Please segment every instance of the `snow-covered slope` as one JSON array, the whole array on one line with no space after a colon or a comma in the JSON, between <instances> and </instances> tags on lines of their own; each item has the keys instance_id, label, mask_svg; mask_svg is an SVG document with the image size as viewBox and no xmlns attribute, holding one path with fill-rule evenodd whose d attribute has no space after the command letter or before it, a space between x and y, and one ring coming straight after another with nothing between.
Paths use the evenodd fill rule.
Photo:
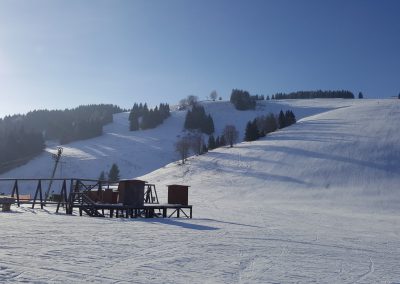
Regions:
<instances>
[{"instance_id":1,"label":"snow-covered slope","mask_svg":"<svg viewBox=\"0 0 400 284\"><path fill-rule=\"evenodd\" d=\"M121 171L121 178L131 178L146 174L179 159L174 150L174 144L182 133L186 111L175 111L161 126L150 130L133 132L129 131L128 118L128 113L115 114L114 122L104 127L104 135L96 138L71 143L63 146L64 150L62 161L55 177L70 177L97 178L102 170L108 171L113 163L117 163ZM216 135L220 135L225 124L235 124L240 133L241 140L243 139L246 123L257 116L271 112L277 113L282 109L293 109L297 117L300 118L332 109L351 105L358 102L353 100L328 100L293 101L265 102L254 111L236 111L230 102L205 102L206 111L213 115L216 131ZM7 177L41 177L45 178L50 177L54 163L50 155L56 152L56 146L52 142L43 154L23 166L1 175L2 178Z\"/></svg>"},{"instance_id":2,"label":"snow-covered slope","mask_svg":"<svg viewBox=\"0 0 400 284\"><path fill-rule=\"evenodd\" d=\"M275 195L289 199L307 196L313 198L328 197L331 202L340 202L349 205L365 205L367 200L375 203L374 208L389 209L400 209L400 130L397 122L400 117L400 103L396 101L364 101L349 107L336 109L301 119L294 125L271 134L258 141L241 143L232 148L225 147L214 150L203 156L191 158L185 166L173 163L164 168L144 176L145 180L166 184L177 183L197 184L191 192L201 198L210 196L204 190L211 189L214 197L240 200L267 199Z\"/></svg>"},{"instance_id":3,"label":"snow-covered slope","mask_svg":"<svg viewBox=\"0 0 400 284\"><path fill-rule=\"evenodd\" d=\"M268 103L259 113L289 108L302 118L297 124L272 134L259 141L241 143L232 148L220 148L198 157L191 157L184 166L174 162L139 178L156 184L160 199L166 202L166 184L181 183L190 185L189 202L194 205L194 219L140 220L85 218L48 214L54 210L13 209L19 213L0 214L0 282L36 282L169 283L398 283L400 278L400 190L400 134L397 122L400 118L400 102L396 100L307 100ZM130 153L126 141L140 146L142 150L173 144L174 138L163 143L161 132L179 134L184 113L175 113L160 129L129 134L123 127L118 115L102 137L69 145L72 150L86 152L104 162L110 157L120 158ZM257 112L237 112L224 102L205 106L214 115L218 130L233 120L238 127L255 116ZM80 153L77 161L98 171L97 160L85 160ZM155 148L153 162L135 161L138 165L155 166L156 152ZM28 173L32 164L17 170L12 174ZM95 150L104 149L101 154L90 149L94 145L102 146Z\"/></svg>"}]
</instances>

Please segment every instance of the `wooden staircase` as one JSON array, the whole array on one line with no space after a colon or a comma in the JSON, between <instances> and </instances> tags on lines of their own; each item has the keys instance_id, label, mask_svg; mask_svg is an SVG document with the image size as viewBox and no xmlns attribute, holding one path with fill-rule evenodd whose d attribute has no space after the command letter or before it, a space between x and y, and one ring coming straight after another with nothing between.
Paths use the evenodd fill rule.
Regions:
<instances>
[{"instance_id":1,"label":"wooden staircase","mask_svg":"<svg viewBox=\"0 0 400 284\"><path fill-rule=\"evenodd\" d=\"M99 212L96 208L95 203L89 198L85 192L73 192L72 201L72 207L78 207L80 211L80 214L83 210L88 216L95 217L105 217L104 215Z\"/></svg>"}]
</instances>

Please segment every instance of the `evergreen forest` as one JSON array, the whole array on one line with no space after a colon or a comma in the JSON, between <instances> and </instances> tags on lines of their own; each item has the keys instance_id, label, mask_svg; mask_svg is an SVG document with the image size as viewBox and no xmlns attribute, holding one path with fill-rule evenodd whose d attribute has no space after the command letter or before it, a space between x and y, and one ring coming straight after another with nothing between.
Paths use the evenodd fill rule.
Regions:
<instances>
[{"instance_id":1,"label":"evergreen forest","mask_svg":"<svg viewBox=\"0 0 400 284\"><path fill-rule=\"evenodd\" d=\"M45 140L58 140L61 144L65 144L74 141L92 138L97 136L102 135L102 129L104 125L113 121L113 114L124 111L116 105L101 104L99 105L92 105L80 106L74 109L56 110L36 110L23 115L19 115L7 116L0 120L0 172L6 171L23 164L42 152L45 146Z\"/></svg>"}]
</instances>

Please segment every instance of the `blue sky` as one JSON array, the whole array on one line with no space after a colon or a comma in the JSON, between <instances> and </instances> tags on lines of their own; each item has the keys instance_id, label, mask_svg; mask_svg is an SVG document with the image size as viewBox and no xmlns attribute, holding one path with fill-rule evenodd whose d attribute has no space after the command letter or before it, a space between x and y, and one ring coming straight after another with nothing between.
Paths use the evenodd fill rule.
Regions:
<instances>
[{"instance_id":1,"label":"blue sky","mask_svg":"<svg viewBox=\"0 0 400 284\"><path fill-rule=\"evenodd\" d=\"M269 95L278 92L321 89L347 89L356 93L362 91L369 98L397 96L400 91L400 1L313 1L309 0L289 1L239 1L227 0L200 1L182 0L106 1L48 0L26 1L0 0L0 116L42 108L63 108L92 103L113 103L128 108L135 102L148 102L151 106L163 102L175 103L190 93L204 99L214 89L226 100L233 88L246 89L252 93Z\"/></svg>"}]
</instances>

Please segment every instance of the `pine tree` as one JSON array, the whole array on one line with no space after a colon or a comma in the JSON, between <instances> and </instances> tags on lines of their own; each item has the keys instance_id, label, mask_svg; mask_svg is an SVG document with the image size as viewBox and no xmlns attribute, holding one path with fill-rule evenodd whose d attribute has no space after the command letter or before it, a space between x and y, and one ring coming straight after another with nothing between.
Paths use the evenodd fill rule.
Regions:
<instances>
[{"instance_id":1,"label":"pine tree","mask_svg":"<svg viewBox=\"0 0 400 284\"><path fill-rule=\"evenodd\" d=\"M115 182L119 181L120 177L120 172L118 167L116 163L113 163L108 175L109 182Z\"/></svg>"},{"instance_id":2,"label":"pine tree","mask_svg":"<svg viewBox=\"0 0 400 284\"><path fill-rule=\"evenodd\" d=\"M265 134L267 134L276 131L278 128L278 123L276 118L274 114L270 113L270 114L266 116L265 120L265 124L264 128Z\"/></svg>"},{"instance_id":3,"label":"pine tree","mask_svg":"<svg viewBox=\"0 0 400 284\"><path fill-rule=\"evenodd\" d=\"M359 99L363 99L363 95L362 92L359 92L358 97Z\"/></svg>"},{"instance_id":4,"label":"pine tree","mask_svg":"<svg viewBox=\"0 0 400 284\"><path fill-rule=\"evenodd\" d=\"M103 181L106 180L106 175L104 171L101 171L101 172L98 179L99 181Z\"/></svg>"},{"instance_id":5,"label":"pine tree","mask_svg":"<svg viewBox=\"0 0 400 284\"><path fill-rule=\"evenodd\" d=\"M257 140L260 136L259 131L257 125L257 121L255 118L253 121L249 121L247 124L245 132L245 141L253 141Z\"/></svg>"},{"instance_id":6,"label":"pine tree","mask_svg":"<svg viewBox=\"0 0 400 284\"><path fill-rule=\"evenodd\" d=\"M220 142L220 138L218 135L215 141L215 148L219 148L221 146Z\"/></svg>"},{"instance_id":7,"label":"pine tree","mask_svg":"<svg viewBox=\"0 0 400 284\"><path fill-rule=\"evenodd\" d=\"M205 126L203 130L201 131L204 133L209 135L213 133L214 133L215 129L214 127L214 123L212 118L210 114L209 114L206 119L205 122Z\"/></svg>"},{"instance_id":8,"label":"pine tree","mask_svg":"<svg viewBox=\"0 0 400 284\"><path fill-rule=\"evenodd\" d=\"M285 116L282 110L281 110L278 117L279 127L281 129L285 127L286 127L286 121Z\"/></svg>"},{"instance_id":9,"label":"pine tree","mask_svg":"<svg viewBox=\"0 0 400 284\"><path fill-rule=\"evenodd\" d=\"M285 117L287 126L291 125L296 123L296 119L294 113L291 111L287 111Z\"/></svg>"},{"instance_id":10,"label":"pine tree","mask_svg":"<svg viewBox=\"0 0 400 284\"><path fill-rule=\"evenodd\" d=\"M252 125L251 121L249 121L246 126L245 133L245 135L244 140L247 141L252 141Z\"/></svg>"},{"instance_id":11,"label":"pine tree","mask_svg":"<svg viewBox=\"0 0 400 284\"><path fill-rule=\"evenodd\" d=\"M138 118L134 116L133 115L130 121L130 131L135 131L139 130L139 125Z\"/></svg>"},{"instance_id":12,"label":"pine tree","mask_svg":"<svg viewBox=\"0 0 400 284\"><path fill-rule=\"evenodd\" d=\"M213 135L210 135L208 141L208 149L211 150L212 150L216 148L216 143L215 139Z\"/></svg>"},{"instance_id":13,"label":"pine tree","mask_svg":"<svg viewBox=\"0 0 400 284\"><path fill-rule=\"evenodd\" d=\"M220 142L220 147L226 146L226 141L224 135L221 135L220 140L220 141L219 144Z\"/></svg>"}]
</instances>

